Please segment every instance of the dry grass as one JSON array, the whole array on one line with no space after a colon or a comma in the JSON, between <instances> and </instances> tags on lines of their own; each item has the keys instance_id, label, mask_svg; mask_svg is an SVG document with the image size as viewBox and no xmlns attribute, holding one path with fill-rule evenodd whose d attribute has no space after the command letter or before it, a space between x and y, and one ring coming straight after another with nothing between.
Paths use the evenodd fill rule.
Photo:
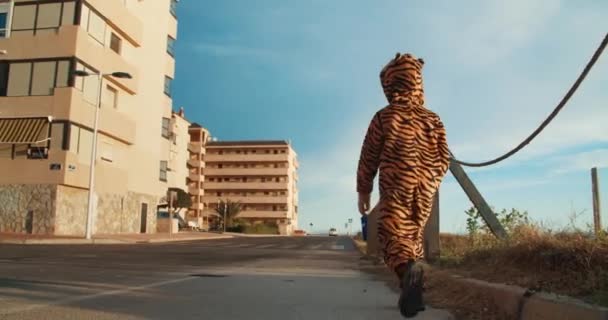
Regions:
<instances>
[{"instance_id":1,"label":"dry grass","mask_svg":"<svg viewBox=\"0 0 608 320\"><path fill-rule=\"evenodd\" d=\"M522 225L513 230L508 241L499 241L490 235L480 234L474 237L446 234L441 234L442 256L438 265L463 275L484 280L517 285L577 297L592 303L608 306L608 237L593 238L582 232L551 232L532 225Z\"/></svg>"}]
</instances>

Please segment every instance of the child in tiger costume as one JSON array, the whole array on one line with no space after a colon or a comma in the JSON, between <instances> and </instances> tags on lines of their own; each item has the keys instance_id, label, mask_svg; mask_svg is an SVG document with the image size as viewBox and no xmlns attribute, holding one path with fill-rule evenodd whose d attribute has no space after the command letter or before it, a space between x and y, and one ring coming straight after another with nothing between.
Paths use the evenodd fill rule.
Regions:
<instances>
[{"instance_id":1,"label":"child in tiger costume","mask_svg":"<svg viewBox=\"0 0 608 320\"><path fill-rule=\"evenodd\" d=\"M398 305L403 316L412 317L425 309L422 298L423 284L423 269L419 261L423 256L423 233L426 222L431 212L434 195L447 171L450 159L444 126L437 114L425 108L422 78L423 60L408 54L397 54L383 69L380 74L381 83L389 105L377 112L371 121L363 143L357 171L357 191L359 195L359 211L365 215L369 210L374 177L379 168L380 214L378 221L378 238L387 266L400 278L401 294Z\"/></svg>"}]
</instances>

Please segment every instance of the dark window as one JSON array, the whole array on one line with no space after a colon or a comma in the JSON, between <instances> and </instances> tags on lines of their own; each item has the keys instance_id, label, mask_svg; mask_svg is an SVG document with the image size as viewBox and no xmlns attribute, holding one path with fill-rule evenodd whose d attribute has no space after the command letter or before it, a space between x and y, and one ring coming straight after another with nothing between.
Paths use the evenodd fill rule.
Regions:
<instances>
[{"instance_id":1,"label":"dark window","mask_svg":"<svg viewBox=\"0 0 608 320\"><path fill-rule=\"evenodd\" d=\"M171 56L173 57L175 53L174 49L175 39L174 39L170 36L168 36L167 39L167 53Z\"/></svg>"},{"instance_id":2,"label":"dark window","mask_svg":"<svg viewBox=\"0 0 608 320\"><path fill-rule=\"evenodd\" d=\"M167 96L171 97L171 87L172 81L173 79L167 76L165 76L164 88L164 92Z\"/></svg>"},{"instance_id":3,"label":"dark window","mask_svg":"<svg viewBox=\"0 0 608 320\"><path fill-rule=\"evenodd\" d=\"M171 0L170 7L170 13L175 17L177 17L177 4L178 0Z\"/></svg>"},{"instance_id":4,"label":"dark window","mask_svg":"<svg viewBox=\"0 0 608 320\"><path fill-rule=\"evenodd\" d=\"M0 37L6 37L7 31L7 21L8 13L6 12L0 12Z\"/></svg>"},{"instance_id":5,"label":"dark window","mask_svg":"<svg viewBox=\"0 0 608 320\"><path fill-rule=\"evenodd\" d=\"M1 62L0 65L0 96L6 96L7 94L8 83L9 69L9 64L5 62Z\"/></svg>"},{"instance_id":6,"label":"dark window","mask_svg":"<svg viewBox=\"0 0 608 320\"><path fill-rule=\"evenodd\" d=\"M223 167L222 163L221 165L220 163L218 166L219 169L222 169Z\"/></svg>"},{"instance_id":7,"label":"dark window","mask_svg":"<svg viewBox=\"0 0 608 320\"><path fill-rule=\"evenodd\" d=\"M278 150L274 150L274 154L278 154Z\"/></svg>"},{"instance_id":8,"label":"dark window","mask_svg":"<svg viewBox=\"0 0 608 320\"><path fill-rule=\"evenodd\" d=\"M168 161L160 161L160 180L166 182L167 180L167 173Z\"/></svg>"},{"instance_id":9,"label":"dark window","mask_svg":"<svg viewBox=\"0 0 608 320\"><path fill-rule=\"evenodd\" d=\"M278 178L275 178L275 182L280 182L280 178L276 177Z\"/></svg>"},{"instance_id":10,"label":"dark window","mask_svg":"<svg viewBox=\"0 0 608 320\"><path fill-rule=\"evenodd\" d=\"M121 47L122 41L116 34L112 32L111 35L110 44L110 48L114 51L119 54L121 53Z\"/></svg>"},{"instance_id":11,"label":"dark window","mask_svg":"<svg viewBox=\"0 0 608 320\"><path fill-rule=\"evenodd\" d=\"M168 118L163 118L162 121L162 134L161 132L162 137L167 138L167 139L170 138L170 132L171 134L170 125L170 119Z\"/></svg>"}]
</instances>

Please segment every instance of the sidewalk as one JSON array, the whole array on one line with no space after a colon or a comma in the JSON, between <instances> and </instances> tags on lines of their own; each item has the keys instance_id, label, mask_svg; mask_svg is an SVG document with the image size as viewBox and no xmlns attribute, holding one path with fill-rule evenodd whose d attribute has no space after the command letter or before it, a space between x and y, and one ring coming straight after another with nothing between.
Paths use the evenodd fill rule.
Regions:
<instances>
[{"instance_id":1,"label":"sidewalk","mask_svg":"<svg viewBox=\"0 0 608 320\"><path fill-rule=\"evenodd\" d=\"M203 232L186 232L188 231L171 234L166 233L144 234L122 234L96 235L90 240L80 237L60 236L38 235L30 235L7 233L0 233L0 244L124 244L147 243L156 243L182 241L190 241L214 239L218 239L233 238L233 235Z\"/></svg>"}]
</instances>

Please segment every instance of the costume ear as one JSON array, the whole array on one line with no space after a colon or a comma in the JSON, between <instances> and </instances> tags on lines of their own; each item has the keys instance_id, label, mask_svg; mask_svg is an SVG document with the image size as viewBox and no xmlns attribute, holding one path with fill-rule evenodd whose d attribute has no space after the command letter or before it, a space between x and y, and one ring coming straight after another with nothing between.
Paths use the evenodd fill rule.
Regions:
<instances>
[{"instance_id":1,"label":"costume ear","mask_svg":"<svg viewBox=\"0 0 608 320\"><path fill-rule=\"evenodd\" d=\"M401 55L399 52L397 52L394 59L398 59Z\"/></svg>"},{"instance_id":2,"label":"costume ear","mask_svg":"<svg viewBox=\"0 0 608 320\"><path fill-rule=\"evenodd\" d=\"M421 58L419 58L418 61L421 65L424 65L424 60Z\"/></svg>"}]
</instances>

